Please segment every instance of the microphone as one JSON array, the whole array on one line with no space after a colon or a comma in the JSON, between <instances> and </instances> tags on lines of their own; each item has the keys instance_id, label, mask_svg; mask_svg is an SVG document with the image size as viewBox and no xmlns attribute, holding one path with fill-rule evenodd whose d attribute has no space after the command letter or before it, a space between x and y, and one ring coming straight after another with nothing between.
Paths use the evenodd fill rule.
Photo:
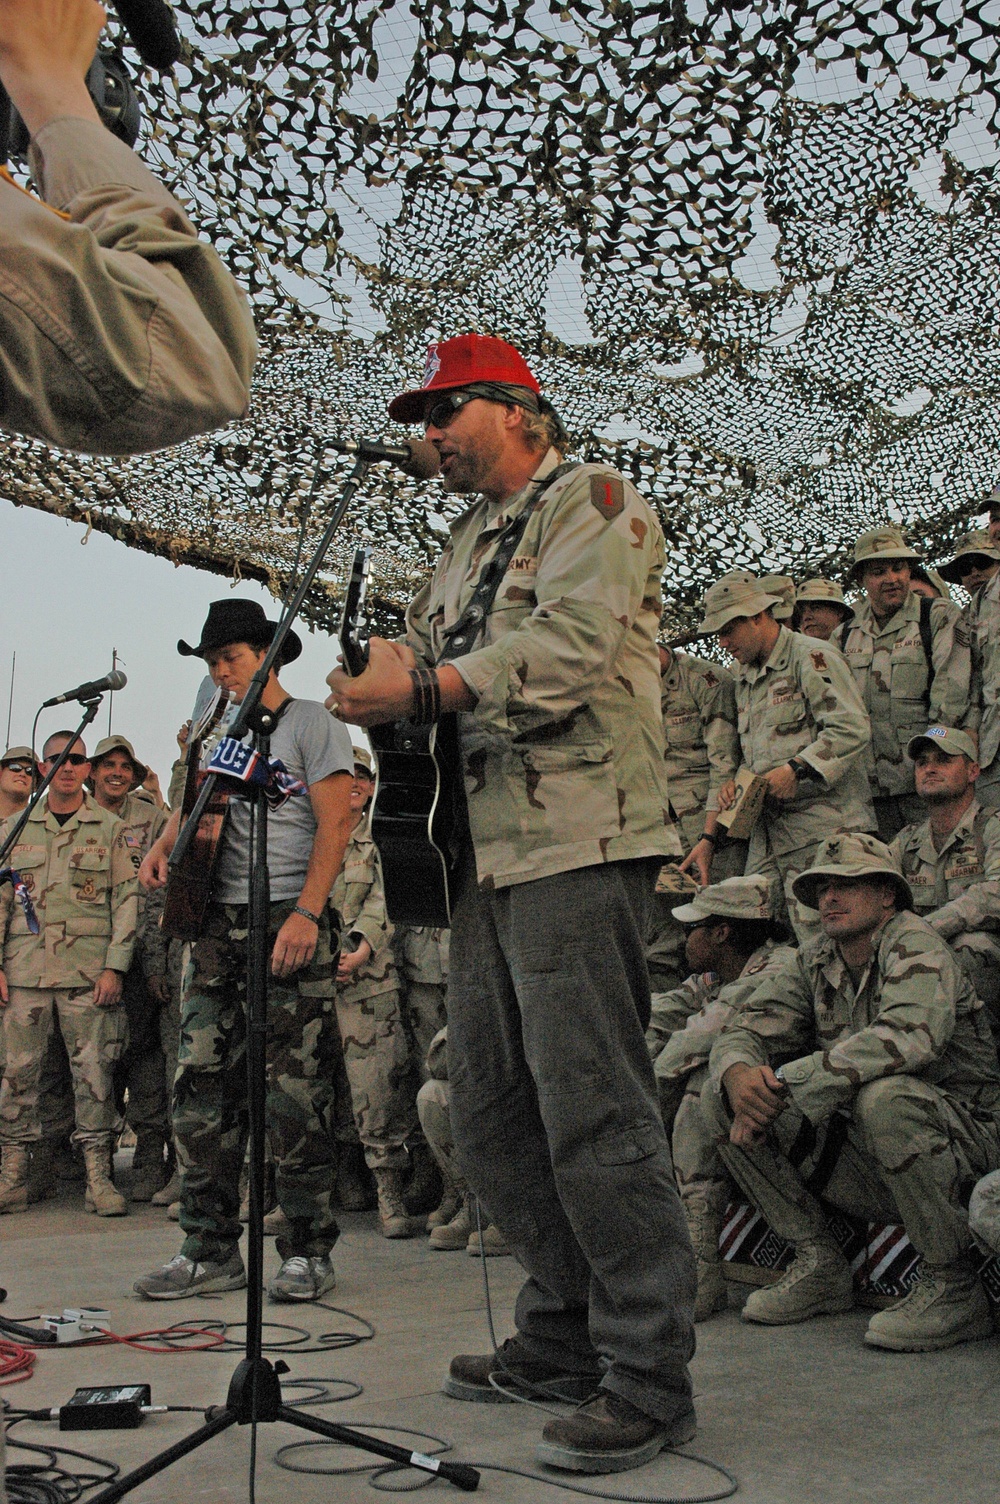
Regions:
<instances>
[{"instance_id":1,"label":"microphone","mask_svg":"<svg viewBox=\"0 0 1000 1504\"><path fill-rule=\"evenodd\" d=\"M378 440L326 439L326 443L338 452L351 454L370 461L388 460L413 477L424 480L439 474L440 462L438 451L430 442L423 440L405 440L401 443L388 443Z\"/></svg>"},{"instance_id":2,"label":"microphone","mask_svg":"<svg viewBox=\"0 0 1000 1504\"><path fill-rule=\"evenodd\" d=\"M133 46L146 64L161 73L170 71L181 55L181 47L171 11L164 0L113 0L116 10Z\"/></svg>"},{"instance_id":3,"label":"microphone","mask_svg":"<svg viewBox=\"0 0 1000 1504\"><path fill-rule=\"evenodd\" d=\"M45 701L41 708L48 708L73 700L82 702L91 700L108 691L117 691L125 687L128 677L119 670L114 670L98 680L87 682L69 691Z\"/></svg>"}]
</instances>

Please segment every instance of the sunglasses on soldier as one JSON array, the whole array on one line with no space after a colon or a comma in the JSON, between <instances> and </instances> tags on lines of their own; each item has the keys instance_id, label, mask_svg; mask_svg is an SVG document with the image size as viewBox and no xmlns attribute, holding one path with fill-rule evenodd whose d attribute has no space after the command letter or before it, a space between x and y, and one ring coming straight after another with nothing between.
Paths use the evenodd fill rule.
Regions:
<instances>
[{"instance_id":1,"label":"sunglasses on soldier","mask_svg":"<svg viewBox=\"0 0 1000 1504\"><path fill-rule=\"evenodd\" d=\"M70 753L63 761L74 766L79 766L89 762L89 758L80 754ZM53 763L58 759L59 754L55 753L52 757L46 758L46 761Z\"/></svg>"},{"instance_id":2,"label":"sunglasses on soldier","mask_svg":"<svg viewBox=\"0 0 1000 1504\"><path fill-rule=\"evenodd\" d=\"M29 773L33 772L32 764L17 760L0 763L0 766L5 770L12 771L16 773Z\"/></svg>"}]
</instances>

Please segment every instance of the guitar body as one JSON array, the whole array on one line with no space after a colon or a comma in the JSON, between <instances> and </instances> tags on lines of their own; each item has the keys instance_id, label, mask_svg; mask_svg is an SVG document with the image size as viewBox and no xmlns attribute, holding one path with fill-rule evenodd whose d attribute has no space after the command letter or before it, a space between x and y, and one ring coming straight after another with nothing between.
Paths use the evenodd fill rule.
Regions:
<instances>
[{"instance_id":1,"label":"guitar body","mask_svg":"<svg viewBox=\"0 0 1000 1504\"><path fill-rule=\"evenodd\" d=\"M184 941L194 940L201 934L210 897L219 850L226 819L229 792L218 783L215 793L203 813L194 836L179 866L170 870L165 896L161 927L166 936ZM213 703L201 736L192 742L182 807L182 817L186 819L194 804L205 775L199 768L201 753L205 742L220 724L228 706L228 697L220 694Z\"/></svg>"},{"instance_id":2,"label":"guitar body","mask_svg":"<svg viewBox=\"0 0 1000 1504\"><path fill-rule=\"evenodd\" d=\"M391 922L434 927L451 926L454 876L458 852L457 833L462 784L457 716L447 713L435 724L423 727L406 721L370 728L368 735L376 760L376 788L370 815L370 829L381 860L387 914ZM345 668L354 677L362 672L367 662L364 607L370 552L363 547L356 552L346 594L339 639Z\"/></svg>"}]
</instances>

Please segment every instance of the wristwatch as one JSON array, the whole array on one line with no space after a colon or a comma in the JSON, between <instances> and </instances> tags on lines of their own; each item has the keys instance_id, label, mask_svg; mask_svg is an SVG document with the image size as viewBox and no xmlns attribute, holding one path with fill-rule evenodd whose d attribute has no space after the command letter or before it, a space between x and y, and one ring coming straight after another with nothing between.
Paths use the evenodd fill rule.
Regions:
<instances>
[{"instance_id":1,"label":"wristwatch","mask_svg":"<svg viewBox=\"0 0 1000 1504\"><path fill-rule=\"evenodd\" d=\"M808 763L798 758L789 759L789 765L798 781L822 781L822 775Z\"/></svg>"}]
</instances>

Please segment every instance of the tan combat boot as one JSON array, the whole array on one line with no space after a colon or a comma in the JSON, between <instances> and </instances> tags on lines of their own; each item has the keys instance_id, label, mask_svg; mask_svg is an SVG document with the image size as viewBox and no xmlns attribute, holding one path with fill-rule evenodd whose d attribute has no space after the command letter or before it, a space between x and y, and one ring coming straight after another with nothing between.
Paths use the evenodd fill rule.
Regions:
<instances>
[{"instance_id":1,"label":"tan combat boot","mask_svg":"<svg viewBox=\"0 0 1000 1504\"><path fill-rule=\"evenodd\" d=\"M458 1186L451 1184L446 1184L439 1205L427 1215L425 1227L428 1232L446 1225L459 1213L462 1208L464 1200L464 1193Z\"/></svg>"},{"instance_id":2,"label":"tan combat boot","mask_svg":"<svg viewBox=\"0 0 1000 1504\"><path fill-rule=\"evenodd\" d=\"M100 1216L122 1216L127 1214L127 1205L124 1198L116 1189L110 1175L108 1150L107 1145L90 1143L83 1146L87 1182L85 1197L85 1209Z\"/></svg>"},{"instance_id":3,"label":"tan combat boot","mask_svg":"<svg viewBox=\"0 0 1000 1504\"><path fill-rule=\"evenodd\" d=\"M718 1218L705 1208L696 1209L685 1205L688 1227L696 1258L697 1276L697 1289L693 1320L698 1323L727 1308L728 1300L727 1286L718 1244L720 1227Z\"/></svg>"},{"instance_id":4,"label":"tan combat boot","mask_svg":"<svg viewBox=\"0 0 1000 1504\"><path fill-rule=\"evenodd\" d=\"M30 1161L28 1179L28 1199L31 1204L54 1198L58 1188L54 1160L54 1146L51 1141L43 1139L33 1143L30 1148Z\"/></svg>"},{"instance_id":5,"label":"tan combat boot","mask_svg":"<svg viewBox=\"0 0 1000 1504\"><path fill-rule=\"evenodd\" d=\"M375 1169L374 1174L377 1188L378 1210L382 1235L387 1238L407 1238L413 1236L414 1230L412 1221L406 1210L403 1197L404 1171L397 1169L383 1167Z\"/></svg>"},{"instance_id":6,"label":"tan combat boot","mask_svg":"<svg viewBox=\"0 0 1000 1504\"><path fill-rule=\"evenodd\" d=\"M431 1248L440 1251L458 1251L466 1248L472 1231L471 1199L467 1194L462 1200L453 1217L447 1223L435 1226L430 1233L428 1241Z\"/></svg>"},{"instance_id":7,"label":"tan combat boot","mask_svg":"<svg viewBox=\"0 0 1000 1504\"><path fill-rule=\"evenodd\" d=\"M2 1167L0 1167L0 1214L22 1212L27 1210L29 1203L28 1185L29 1171L29 1149L27 1145L9 1145L4 1146L2 1152Z\"/></svg>"},{"instance_id":8,"label":"tan combat boot","mask_svg":"<svg viewBox=\"0 0 1000 1504\"><path fill-rule=\"evenodd\" d=\"M766 1324L792 1324L823 1314L835 1314L851 1310L854 1304L853 1281L849 1264L832 1237L799 1241L793 1263L777 1283L754 1291L747 1299L742 1314L744 1320Z\"/></svg>"},{"instance_id":9,"label":"tan combat boot","mask_svg":"<svg viewBox=\"0 0 1000 1504\"><path fill-rule=\"evenodd\" d=\"M866 1344L897 1351L927 1351L945 1348L963 1342L988 1338L994 1333L990 1305L979 1278L963 1263L936 1269L924 1268L908 1294L897 1304L876 1314L871 1320L865 1335Z\"/></svg>"},{"instance_id":10,"label":"tan combat boot","mask_svg":"<svg viewBox=\"0 0 1000 1504\"><path fill-rule=\"evenodd\" d=\"M467 1254L472 1257L489 1257L510 1255L510 1251L501 1233L495 1225L484 1219L481 1234L477 1225L472 1228L466 1249Z\"/></svg>"}]
</instances>

